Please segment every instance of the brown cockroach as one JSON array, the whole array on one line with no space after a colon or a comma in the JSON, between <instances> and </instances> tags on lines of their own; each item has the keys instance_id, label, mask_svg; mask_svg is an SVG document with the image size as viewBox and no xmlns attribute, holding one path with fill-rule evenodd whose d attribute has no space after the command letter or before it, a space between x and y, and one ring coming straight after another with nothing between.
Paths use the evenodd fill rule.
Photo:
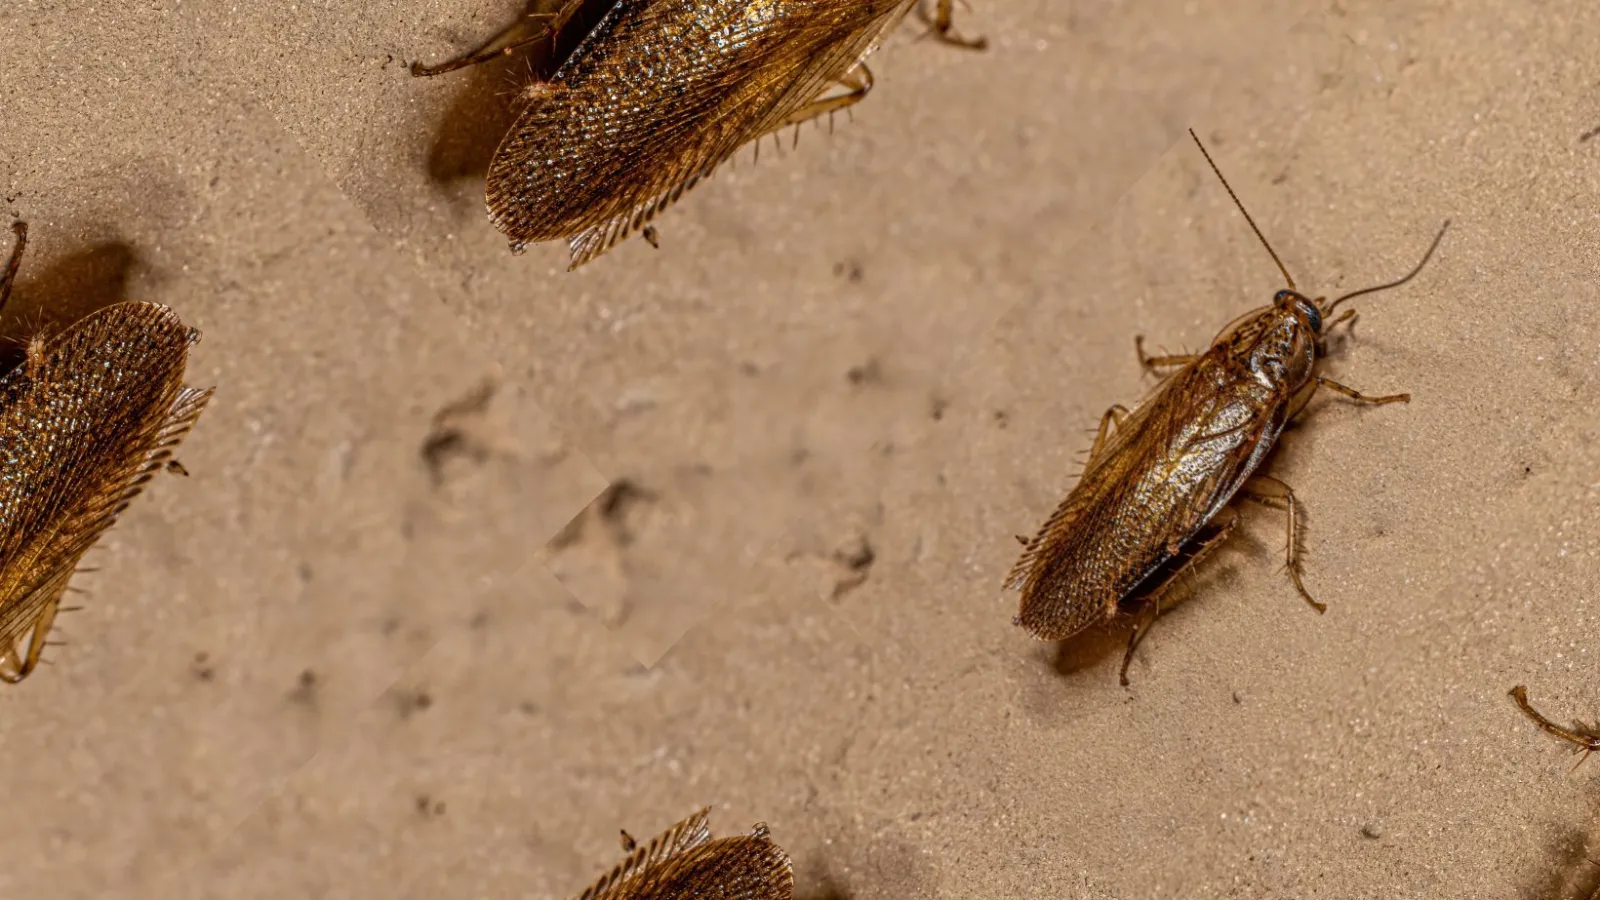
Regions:
<instances>
[{"instance_id":1,"label":"brown cockroach","mask_svg":"<svg viewBox=\"0 0 1600 900\"><path fill-rule=\"evenodd\" d=\"M1173 369L1134 411L1115 405L1102 416L1084 471L1073 489L1036 534L1006 578L1004 588L1022 592L1018 624L1041 640L1064 640L1093 625L1133 614L1135 621L1119 675L1123 685L1135 649L1162 610L1162 595L1175 579L1222 543L1237 523L1230 503L1238 497L1285 511L1288 520L1287 569L1299 594L1320 613L1326 609L1306 591L1299 568L1299 506L1290 486L1258 471L1288 422L1302 410L1319 388L1328 388L1357 402L1376 405L1409 401L1409 395L1368 396L1317 373L1332 327L1355 321L1354 309L1332 318L1339 306L1352 298L1405 284L1422 269L1442 239L1448 220L1417 267L1397 281L1349 293L1332 301L1304 296L1191 129L1190 135L1289 284L1269 304L1242 315L1223 329L1203 354L1148 357L1138 337L1135 348L1145 370Z\"/></svg>"},{"instance_id":2,"label":"brown cockroach","mask_svg":"<svg viewBox=\"0 0 1600 900\"><path fill-rule=\"evenodd\" d=\"M756 824L749 835L712 839L707 820L710 810L705 807L642 846L623 831L621 840L628 856L578 895L580 900L792 900L793 875L791 859L772 839L766 824Z\"/></svg>"},{"instance_id":3,"label":"brown cockroach","mask_svg":"<svg viewBox=\"0 0 1600 900\"><path fill-rule=\"evenodd\" d=\"M188 348L199 336L166 307L144 302L121 302L88 315L57 335L30 340L23 363L0 377L0 599L0 681L19 683L37 666L69 582L83 556L157 471L164 469L213 393L181 385ZM8 300L26 243L26 225L15 223L16 242L0 284L0 310Z\"/></svg>"},{"instance_id":4,"label":"brown cockroach","mask_svg":"<svg viewBox=\"0 0 1600 900\"><path fill-rule=\"evenodd\" d=\"M514 254L531 243L567 239L573 270L640 230L656 245L651 220L744 146L779 131L848 108L865 97L874 82L864 60L920 0L617 0L547 80L535 81L522 92L523 108L493 157L487 177L486 201L490 220L508 239ZM412 65L413 75L434 75L493 59L548 36L565 24L584 0L565 0L566 5L540 29L519 20L475 52L437 66ZM983 41L960 38L952 29L952 0L938 0L932 33L948 43L982 49Z\"/></svg>"},{"instance_id":5,"label":"brown cockroach","mask_svg":"<svg viewBox=\"0 0 1600 900\"><path fill-rule=\"evenodd\" d=\"M1570 728L1559 725L1544 716L1535 709L1528 700L1525 686L1519 685L1513 687L1509 693L1523 713L1541 729L1574 745L1573 752L1582 754L1574 766L1574 770L1586 760L1590 753L1600 750L1600 727L1577 721Z\"/></svg>"}]
</instances>

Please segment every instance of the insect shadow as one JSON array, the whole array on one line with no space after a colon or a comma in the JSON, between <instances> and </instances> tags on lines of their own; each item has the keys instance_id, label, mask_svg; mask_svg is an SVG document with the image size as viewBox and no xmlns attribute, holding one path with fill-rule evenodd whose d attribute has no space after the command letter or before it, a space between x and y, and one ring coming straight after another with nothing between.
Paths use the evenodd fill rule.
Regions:
<instances>
[{"instance_id":1,"label":"insect shadow","mask_svg":"<svg viewBox=\"0 0 1600 900\"><path fill-rule=\"evenodd\" d=\"M13 369L24 361L26 342L42 332L55 333L99 310L126 300L128 279L140 259L131 244L113 239L95 242L67 252L33 272L24 269L0 321L0 375Z\"/></svg>"},{"instance_id":2,"label":"insect shadow","mask_svg":"<svg viewBox=\"0 0 1600 900\"><path fill-rule=\"evenodd\" d=\"M521 108L517 98L525 85L533 81L548 79L607 11L614 0L528 0L516 21L534 32L542 28L551 32L547 39L534 41L509 53L500 53L468 68L467 76L436 126L427 158L427 174L434 183L448 186L464 180L481 180L487 176L492 158L505 134L511 129ZM562 12L569 2L578 4L567 23L557 30L543 24Z\"/></svg>"},{"instance_id":3,"label":"insect shadow","mask_svg":"<svg viewBox=\"0 0 1600 900\"><path fill-rule=\"evenodd\" d=\"M1600 848L1592 846L1592 838L1584 829L1567 824L1556 827L1549 842L1551 864L1531 880L1520 893L1527 900L1560 900L1564 898L1591 900L1600 896L1600 867L1596 861Z\"/></svg>"},{"instance_id":4,"label":"insect shadow","mask_svg":"<svg viewBox=\"0 0 1600 900\"><path fill-rule=\"evenodd\" d=\"M900 839L882 823L861 823L837 809L814 816L813 841L797 853L795 900L851 900L864 894L877 896L892 885L894 893L908 897L933 897L935 880L922 851ZM828 839L825 843L816 839L824 834Z\"/></svg>"}]
</instances>

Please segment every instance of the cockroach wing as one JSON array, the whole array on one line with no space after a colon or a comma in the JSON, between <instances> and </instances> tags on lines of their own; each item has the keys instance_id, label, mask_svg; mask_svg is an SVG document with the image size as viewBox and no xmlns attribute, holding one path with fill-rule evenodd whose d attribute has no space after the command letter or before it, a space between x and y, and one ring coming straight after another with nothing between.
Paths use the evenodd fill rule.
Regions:
<instances>
[{"instance_id":1,"label":"cockroach wing","mask_svg":"<svg viewBox=\"0 0 1600 900\"><path fill-rule=\"evenodd\" d=\"M547 84L529 90L527 104L497 150L488 174L486 199L490 220L517 245L568 238L574 269L644 226L744 145L778 127L850 69L908 9L904 0L618 0Z\"/></svg>"},{"instance_id":2,"label":"cockroach wing","mask_svg":"<svg viewBox=\"0 0 1600 900\"><path fill-rule=\"evenodd\" d=\"M787 854L773 841L764 825L757 825L752 834L713 840L667 860L661 865L644 871L625 893L617 895L617 900L772 900L793 900L793 866Z\"/></svg>"},{"instance_id":3,"label":"cockroach wing","mask_svg":"<svg viewBox=\"0 0 1600 900\"><path fill-rule=\"evenodd\" d=\"M708 820L709 807L698 811L648 842L635 848L626 858L592 884L579 896L579 900L612 900L633 895L629 892L631 883L647 870L710 840Z\"/></svg>"},{"instance_id":4,"label":"cockroach wing","mask_svg":"<svg viewBox=\"0 0 1600 900\"><path fill-rule=\"evenodd\" d=\"M166 462L198 417L212 393L181 387L187 349L195 336L170 310L154 304L131 302L104 308L79 321L59 336L30 351L27 361L0 379L0 637L0 649L7 651L58 601L80 558Z\"/></svg>"},{"instance_id":5,"label":"cockroach wing","mask_svg":"<svg viewBox=\"0 0 1600 900\"><path fill-rule=\"evenodd\" d=\"M1193 550L1192 543L1258 466L1282 429L1285 405L1281 391L1261 384L1217 353L1210 353L1173 375L1121 425L1072 490L1025 549L1005 581L1004 588L1023 592L1019 623L1041 639L1060 640L1112 615L1126 599L1153 594L1182 569L1168 564Z\"/></svg>"}]
</instances>

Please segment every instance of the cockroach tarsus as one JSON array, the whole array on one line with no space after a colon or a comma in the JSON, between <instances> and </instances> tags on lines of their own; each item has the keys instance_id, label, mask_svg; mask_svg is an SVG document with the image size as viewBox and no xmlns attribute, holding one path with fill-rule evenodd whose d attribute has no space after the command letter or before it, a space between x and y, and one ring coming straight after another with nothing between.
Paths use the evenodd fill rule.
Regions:
<instances>
[{"instance_id":1,"label":"cockroach tarsus","mask_svg":"<svg viewBox=\"0 0 1600 900\"><path fill-rule=\"evenodd\" d=\"M1299 595L1319 613L1326 609L1305 587L1300 566L1302 505L1289 485L1260 470L1286 424L1302 412L1317 391L1326 388L1361 404L1376 405L1410 401L1409 394L1367 395L1318 373L1317 364L1327 353L1325 339L1335 327L1355 323L1355 311L1338 307L1356 297L1401 286L1416 276L1432 257L1450 223L1446 221L1420 262L1402 278L1328 300L1305 296L1192 130L1192 138L1288 284L1268 305L1242 315L1223 329L1204 353L1148 355L1140 335L1134 341L1140 366L1161 376L1153 393L1133 410L1114 405L1102 416L1078 483L1025 547L1003 586L1023 593L1016 624L1043 640L1064 640L1093 625L1132 615L1134 622L1118 678L1124 686L1134 652L1166 606L1166 594L1172 584L1220 546L1236 526L1235 501L1248 501L1286 513L1285 566Z\"/></svg>"},{"instance_id":2,"label":"cockroach tarsus","mask_svg":"<svg viewBox=\"0 0 1600 900\"><path fill-rule=\"evenodd\" d=\"M1523 713L1544 731L1574 745L1573 752L1582 754L1574 768L1583 763L1590 754L1600 749L1600 726L1575 721L1572 727L1562 726L1549 719L1536 710L1528 700L1525 686L1517 685L1512 688L1509 693Z\"/></svg>"},{"instance_id":3,"label":"cockroach tarsus","mask_svg":"<svg viewBox=\"0 0 1600 900\"><path fill-rule=\"evenodd\" d=\"M621 830L621 844L627 856L583 891L578 900L746 900L793 900L793 866L787 854L773 841L766 825L758 822L748 835L712 839L708 823L710 808L703 808L648 842L639 844L626 830Z\"/></svg>"},{"instance_id":4,"label":"cockroach tarsus","mask_svg":"<svg viewBox=\"0 0 1600 900\"><path fill-rule=\"evenodd\" d=\"M0 681L15 684L25 679L42 661L43 648L61 643L47 639L57 614L75 608L60 606L83 557L156 473L164 470L213 393L181 385L187 349L199 336L167 308L143 302L123 302L97 310L53 337L30 339L23 364L0 376L0 459L7 476L0 480ZM0 311L9 298L26 244L27 228L20 221L13 226L17 239L0 282Z\"/></svg>"},{"instance_id":5,"label":"cockroach tarsus","mask_svg":"<svg viewBox=\"0 0 1600 900\"><path fill-rule=\"evenodd\" d=\"M986 42L962 37L953 28L953 0L617 0L546 80L537 79L521 93L522 108L494 155L486 180L486 205L491 222L504 234L513 254L539 242L566 240L573 270L651 225L651 221L743 148L784 130L852 107L870 92L874 81L865 61L906 14L926 1L935 5L929 32L947 44L981 50ZM585 0L567 0L559 11L524 16L471 52L437 65L413 64L412 75L433 76L499 58L556 35L571 21ZM665 73L652 79L640 76L643 71Z\"/></svg>"}]
</instances>

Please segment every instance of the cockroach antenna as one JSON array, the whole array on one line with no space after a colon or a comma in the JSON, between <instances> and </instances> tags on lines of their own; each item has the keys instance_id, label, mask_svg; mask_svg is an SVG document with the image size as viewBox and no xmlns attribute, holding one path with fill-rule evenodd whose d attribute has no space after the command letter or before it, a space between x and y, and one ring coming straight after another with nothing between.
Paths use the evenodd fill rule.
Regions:
<instances>
[{"instance_id":1,"label":"cockroach antenna","mask_svg":"<svg viewBox=\"0 0 1600 900\"><path fill-rule=\"evenodd\" d=\"M1189 133L1211 168L1221 182L1231 198L1275 263L1286 280L1288 287L1292 290L1297 290L1294 280L1278 256L1223 175L1192 128L1190 128Z\"/></svg>"},{"instance_id":2,"label":"cockroach antenna","mask_svg":"<svg viewBox=\"0 0 1600 900\"><path fill-rule=\"evenodd\" d=\"M1332 301L1323 311L1324 317L1328 317L1338 305L1356 297L1395 288L1405 284L1418 275L1437 249L1452 221L1447 218L1432 243L1422 258L1412 270L1400 279L1387 283L1355 291L1344 295Z\"/></svg>"}]
</instances>

